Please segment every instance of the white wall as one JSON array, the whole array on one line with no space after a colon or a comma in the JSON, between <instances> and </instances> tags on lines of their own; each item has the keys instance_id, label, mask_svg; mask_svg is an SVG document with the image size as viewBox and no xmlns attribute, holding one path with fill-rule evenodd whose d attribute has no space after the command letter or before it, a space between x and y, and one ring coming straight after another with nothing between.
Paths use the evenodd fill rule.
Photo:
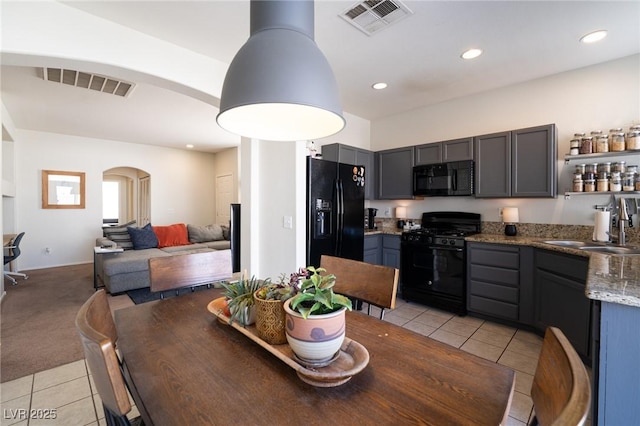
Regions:
<instances>
[{"instance_id":1,"label":"white wall","mask_svg":"<svg viewBox=\"0 0 640 426\"><path fill-rule=\"evenodd\" d=\"M384 216L385 208L406 204L409 217L418 219L423 211L456 210L480 213L485 221L499 221L498 206L520 206L520 222L589 225L593 223L594 205L608 203L609 195L580 196L565 200L563 194L570 186L574 164L564 165L564 155L569 152L569 142L574 132L589 132L597 129L607 132L610 128L623 127L626 131L631 124L640 124L640 54L621 59L443 103L371 122L372 150L379 150L478 135L551 123L556 123L558 130L558 153L559 195L557 199L506 199L484 200L469 197L455 198L438 197L421 200L374 201L370 206L380 208L379 215ZM640 164L640 154L625 158L628 164Z\"/></svg>"},{"instance_id":2,"label":"white wall","mask_svg":"<svg viewBox=\"0 0 640 426\"><path fill-rule=\"evenodd\" d=\"M203 224L213 223L215 216L214 204L215 180L214 154L210 154L181 150L55 134L19 130L15 138L21 142L16 146L16 179L17 191L16 204L17 218L16 228L27 233L22 243L23 252L18 262L20 269L33 269L92 261L92 250L96 237L101 236L102 212L102 196L101 192L103 171L117 167L133 167L148 171L151 177L151 225L166 225L174 223L186 223ZM86 209L41 209L41 173L42 169L86 172ZM45 247L51 248L51 254L45 254Z\"/></svg>"},{"instance_id":3,"label":"white wall","mask_svg":"<svg viewBox=\"0 0 640 426\"><path fill-rule=\"evenodd\" d=\"M340 132L334 135L320 139L314 141L320 153L320 147L327 144L338 143L344 144L357 147L364 149L370 149L371 143L371 123L370 121L346 112L343 114L346 121L345 128Z\"/></svg>"}]
</instances>

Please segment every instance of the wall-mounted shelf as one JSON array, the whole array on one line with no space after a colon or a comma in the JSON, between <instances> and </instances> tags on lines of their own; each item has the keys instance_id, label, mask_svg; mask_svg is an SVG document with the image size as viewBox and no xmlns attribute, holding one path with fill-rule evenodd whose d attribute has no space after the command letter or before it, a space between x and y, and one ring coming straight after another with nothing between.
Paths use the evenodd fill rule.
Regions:
<instances>
[{"instance_id":1,"label":"wall-mounted shelf","mask_svg":"<svg viewBox=\"0 0 640 426\"><path fill-rule=\"evenodd\" d=\"M565 154L564 160L566 165L571 161L582 161L591 160L599 158L615 157L638 156L640 157L640 150L635 150L631 151L621 151L598 153L573 155Z\"/></svg>"},{"instance_id":2,"label":"wall-mounted shelf","mask_svg":"<svg viewBox=\"0 0 640 426\"><path fill-rule=\"evenodd\" d=\"M567 200L572 196L587 196L602 195L611 196L611 195L615 196L636 195L640 194L640 191L621 191L617 192L605 191L597 191L593 192L565 192L564 195Z\"/></svg>"}]
</instances>

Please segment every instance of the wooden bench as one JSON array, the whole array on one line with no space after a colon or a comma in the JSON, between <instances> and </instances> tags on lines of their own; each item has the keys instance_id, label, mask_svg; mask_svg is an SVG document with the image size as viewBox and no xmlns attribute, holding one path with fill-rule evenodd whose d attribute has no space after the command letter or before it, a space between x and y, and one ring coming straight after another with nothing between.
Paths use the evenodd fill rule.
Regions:
<instances>
[{"instance_id":1,"label":"wooden bench","mask_svg":"<svg viewBox=\"0 0 640 426\"><path fill-rule=\"evenodd\" d=\"M231 278L233 274L232 270L231 251L227 250L214 251L153 258L149 259L150 292L160 292L195 286L209 284Z\"/></svg>"}]
</instances>

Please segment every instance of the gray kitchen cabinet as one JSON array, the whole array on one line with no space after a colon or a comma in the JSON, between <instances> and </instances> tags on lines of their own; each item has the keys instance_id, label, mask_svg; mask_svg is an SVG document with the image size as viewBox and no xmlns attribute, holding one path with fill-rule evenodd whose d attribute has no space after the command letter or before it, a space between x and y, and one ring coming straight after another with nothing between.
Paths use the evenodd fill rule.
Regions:
<instances>
[{"instance_id":1,"label":"gray kitchen cabinet","mask_svg":"<svg viewBox=\"0 0 640 426\"><path fill-rule=\"evenodd\" d=\"M348 164L361 165L365 167L365 199L375 199L375 183L374 152L343 144L334 143L334 144L322 145L321 150L323 159Z\"/></svg>"},{"instance_id":2,"label":"gray kitchen cabinet","mask_svg":"<svg viewBox=\"0 0 640 426\"><path fill-rule=\"evenodd\" d=\"M593 327L599 327L600 339L599 362L594 365L594 372L597 383L594 387L597 399L594 409L595 424L604 425L636 425L640 423L640 385L640 368L638 368L638 359L640 359L640 334L637 329L640 322L640 307L605 302L601 302L601 322Z\"/></svg>"},{"instance_id":3,"label":"gray kitchen cabinet","mask_svg":"<svg viewBox=\"0 0 640 426\"><path fill-rule=\"evenodd\" d=\"M397 235L391 235L384 234L382 237L382 265L388 266L400 269L400 256L401 236Z\"/></svg>"},{"instance_id":4,"label":"gray kitchen cabinet","mask_svg":"<svg viewBox=\"0 0 640 426\"><path fill-rule=\"evenodd\" d=\"M521 323L530 323L533 315L532 281L529 272L532 256L530 248L509 245L474 243L467 243L467 311Z\"/></svg>"},{"instance_id":5,"label":"gray kitchen cabinet","mask_svg":"<svg viewBox=\"0 0 640 426\"><path fill-rule=\"evenodd\" d=\"M382 264L382 234L375 234L373 235L365 235L364 240L364 246L363 261L369 263L377 265Z\"/></svg>"},{"instance_id":6,"label":"gray kitchen cabinet","mask_svg":"<svg viewBox=\"0 0 640 426\"><path fill-rule=\"evenodd\" d=\"M555 124L540 126L474 137L474 153L476 176L476 184L475 197L480 198L539 197L555 197L557 193L557 162L556 131Z\"/></svg>"},{"instance_id":7,"label":"gray kitchen cabinet","mask_svg":"<svg viewBox=\"0 0 640 426\"><path fill-rule=\"evenodd\" d=\"M375 153L378 194L379 199L413 199L413 180L414 148L412 147L399 148L381 151Z\"/></svg>"},{"instance_id":8,"label":"gray kitchen cabinet","mask_svg":"<svg viewBox=\"0 0 640 426\"><path fill-rule=\"evenodd\" d=\"M473 144L473 138L466 138L440 142L432 143L420 145L415 147L415 165L428 164L467 160L472 160L474 155Z\"/></svg>"},{"instance_id":9,"label":"gray kitchen cabinet","mask_svg":"<svg viewBox=\"0 0 640 426\"><path fill-rule=\"evenodd\" d=\"M534 325L538 330L543 331L549 326L554 326L560 328L582 358L590 364L591 358L591 341L592 301L585 296L585 289L589 258L577 256L541 249L535 249L534 275L535 297L535 312Z\"/></svg>"}]
</instances>

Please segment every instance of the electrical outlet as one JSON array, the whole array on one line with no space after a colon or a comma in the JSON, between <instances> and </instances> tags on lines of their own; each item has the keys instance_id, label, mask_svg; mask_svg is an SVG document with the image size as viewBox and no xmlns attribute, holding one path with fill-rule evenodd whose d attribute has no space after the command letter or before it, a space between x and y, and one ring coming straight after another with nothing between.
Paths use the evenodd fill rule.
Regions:
<instances>
[{"instance_id":1,"label":"electrical outlet","mask_svg":"<svg viewBox=\"0 0 640 426\"><path fill-rule=\"evenodd\" d=\"M388 207L386 209L385 207L384 213L385 217L391 217L391 209L392 208Z\"/></svg>"},{"instance_id":2,"label":"electrical outlet","mask_svg":"<svg viewBox=\"0 0 640 426\"><path fill-rule=\"evenodd\" d=\"M500 208L498 208L499 217L502 221L503 212L503 208L501 206Z\"/></svg>"},{"instance_id":3,"label":"electrical outlet","mask_svg":"<svg viewBox=\"0 0 640 426\"><path fill-rule=\"evenodd\" d=\"M51 253L51 248L47 247L44 249L44 253L47 255L50 255Z\"/></svg>"},{"instance_id":4,"label":"electrical outlet","mask_svg":"<svg viewBox=\"0 0 640 426\"><path fill-rule=\"evenodd\" d=\"M283 216L283 227L287 229L292 229L292 216Z\"/></svg>"}]
</instances>

